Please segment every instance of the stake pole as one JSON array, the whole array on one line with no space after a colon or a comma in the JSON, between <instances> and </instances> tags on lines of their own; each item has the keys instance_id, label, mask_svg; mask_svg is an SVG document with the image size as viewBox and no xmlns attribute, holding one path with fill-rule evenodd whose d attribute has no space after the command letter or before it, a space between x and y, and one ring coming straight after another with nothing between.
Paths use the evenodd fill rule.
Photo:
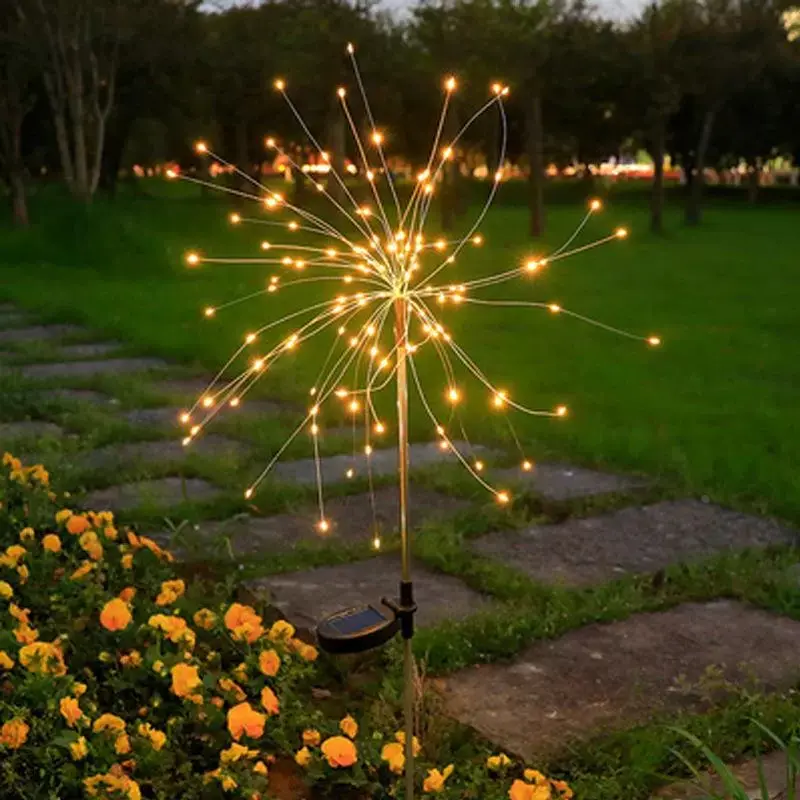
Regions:
<instances>
[{"instance_id":1,"label":"stake pole","mask_svg":"<svg viewBox=\"0 0 800 800\"><path fill-rule=\"evenodd\" d=\"M399 526L401 538L402 568L400 590L400 606L409 612L403 616L402 633L404 640L404 713L405 749L405 800L414 800L414 716L415 674L412 644L414 603L411 576L411 544L408 529L408 470L409 466L408 447L408 379L407 375L408 313L406 297L398 297L395 302L395 340L398 354L397 372L398 465L399 487Z\"/></svg>"}]
</instances>

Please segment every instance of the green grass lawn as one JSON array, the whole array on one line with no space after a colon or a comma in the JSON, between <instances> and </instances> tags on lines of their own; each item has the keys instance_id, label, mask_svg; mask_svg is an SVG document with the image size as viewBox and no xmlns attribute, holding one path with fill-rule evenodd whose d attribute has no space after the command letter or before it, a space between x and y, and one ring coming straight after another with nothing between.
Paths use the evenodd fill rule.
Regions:
<instances>
[{"instance_id":1,"label":"green grass lawn","mask_svg":"<svg viewBox=\"0 0 800 800\"><path fill-rule=\"evenodd\" d=\"M749 209L728 196L713 204L701 229L683 228L678 207L669 207L667 236L650 236L645 198L626 191L612 193L605 213L594 220L581 241L589 241L625 224L632 236L486 292L485 297L548 301L642 335L661 335L661 348L617 337L570 318L535 309L447 308L441 320L494 381L523 403L547 409L564 402L572 411L566 419L512 417L528 455L640 472L659 478L671 493L703 494L727 504L800 521L800 479L795 468L800 394L799 323L793 292L799 276L796 208L778 205ZM201 310L262 288L268 276L281 268L217 266L188 270L182 256L191 248L209 255L253 256L268 228L232 227L225 218L233 207L218 196L200 195L184 186L149 182L81 210L49 188L33 198L34 227L24 233L0 228L0 296L49 319L76 322L130 345L130 351L160 355L207 373L220 367L250 329L332 293L306 286L255 299L207 320ZM517 571L470 553L463 539L509 521L502 510L490 504L416 536L415 556L428 566L455 575L500 603L496 610L420 632L414 645L432 675L512 656L531 640L556 637L592 621L608 621L685 602L731 597L798 619L794 550L723 554L698 564L671 566L657 582L651 576L629 577L589 591L539 586ZM786 736L799 725L794 695L764 695L747 690L702 714L652 720L645 727L595 739L546 767L570 780L586 800L631 800L648 797L664 775L684 774L674 752L683 742L665 723L687 727L731 760L746 753L758 736L753 718ZM507 269L533 255L545 255L567 238L583 214L583 199L556 196L548 208L548 241L535 244L526 239L527 221L519 184L506 186L482 230L487 244L471 249L444 276L447 284ZM77 436L57 453L68 463L75 450L166 433L130 428L104 412L62 408L56 419ZM351 683L339 676L350 700L393 716L398 703L398 651L389 650L375 675L370 661ZM330 340L304 346L266 377L262 392L304 403ZM236 578L366 557L368 541L254 559ZM433 710L425 747L444 764L487 754L489 745ZM462 379L464 417L473 441L511 445L504 417L489 412L487 391ZM205 477L237 494L212 509L174 509L171 518L225 517L241 509L241 464L190 462L187 475ZM95 379L86 386L117 395L125 408L167 403L149 381L127 377ZM30 383L6 376L0 403L0 420L43 413L30 398ZM437 360L420 352L419 366L437 408L444 408L444 378ZM263 420L247 435L267 452L284 438L287 418ZM258 500L263 513L276 512L308 498L267 484ZM560 511L529 496L513 510L521 518L551 518ZM412 433L418 440L431 438L431 427L417 401L412 406ZM427 484L467 490L449 470L437 469L425 474ZM55 356L47 344L21 350L17 360L40 360ZM620 499L569 503L569 513L585 513ZM92 485L120 480L119 474L106 470L87 479ZM170 464L141 467L144 478L172 472ZM137 522L163 523L161 509L150 520L140 509ZM641 495L642 502L663 496L659 487ZM220 543L218 560L235 567ZM286 455L306 457L305 442ZM390 422L390 394L381 405ZM389 536L384 549L397 549L396 537Z\"/></svg>"},{"instance_id":2,"label":"green grass lawn","mask_svg":"<svg viewBox=\"0 0 800 800\"><path fill-rule=\"evenodd\" d=\"M531 279L519 279L484 296L547 301L637 333L663 337L660 349L614 336L567 317L533 309L455 308L443 311L443 321L494 382L528 405L549 409L562 402L571 408L568 419L512 418L531 459L555 458L653 475L682 491L707 495L721 502L800 521L800 472L796 469L800 398L800 324L795 293L799 277L797 208L777 206L751 209L728 202L710 209L700 229L683 228L676 210L669 210L667 236L650 236L645 205L612 196L607 211L592 221L582 240L589 241L622 224L631 229L630 238L555 264ZM230 226L225 217L232 206L217 196L200 196L183 188L152 185L79 213L48 191L33 199L34 227L25 233L0 230L0 295L50 317L81 322L150 352L210 370L220 366L250 328L327 294L304 286L256 299L206 321L201 310L263 287L274 267L211 266L189 271L182 261L184 251L196 248L209 255L253 255L268 228ZM445 275L448 283L509 268L528 255L545 254L565 239L583 214L580 203L559 203L550 207L547 242L532 244L526 237L526 212L509 197L491 212L482 228L487 244L467 252ZM329 342L300 350L266 378L265 393L301 399L312 384ZM505 421L489 411L487 391L465 379L463 413L473 441L509 443ZM420 367L435 404L443 408L444 375L431 357L420 357ZM414 404L412 428L415 439L431 437L431 425Z\"/></svg>"}]
</instances>

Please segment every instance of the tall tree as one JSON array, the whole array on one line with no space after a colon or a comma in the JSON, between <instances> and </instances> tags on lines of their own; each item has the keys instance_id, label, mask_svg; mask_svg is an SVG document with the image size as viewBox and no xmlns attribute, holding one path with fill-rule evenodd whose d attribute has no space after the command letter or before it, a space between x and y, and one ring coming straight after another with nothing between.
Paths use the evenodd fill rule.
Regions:
<instances>
[{"instance_id":1,"label":"tall tree","mask_svg":"<svg viewBox=\"0 0 800 800\"><path fill-rule=\"evenodd\" d=\"M471 17L476 5L468 2L446 0L437 2L425 2L415 8L411 32L414 43L419 49L432 84L442 86L447 76L452 76L464 63L464 49L470 45L462 37L471 25ZM453 157L442 166L439 190L439 202L441 226L444 231L453 231L463 205L459 201L461 192L460 165L463 154L463 143L454 150ZM461 124L462 88L458 92L450 93L447 99L448 107L442 131L443 143L450 143L460 133Z\"/></svg>"},{"instance_id":2,"label":"tall tree","mask_svg":"<svg viewBox=\"0 0 800 800\"><path fill-rule=\"evenodd\" d=\"M778 3L773 0L680 0L684 21L679 46L679 60L684 70L684 84L687 88L687 116L695 131L693 149L685 165L688 183L686 222L691 226L701 221L701 203L707 159L714 129L722 110L736 91L755 84L768 66L776 42L785 40Z\"/></svg>"},{"instance_id":3,"label":"tall tree","mask_svg":"<svg viewBox=\"0 0 800 800\"><path fill-rule=\"evenodd\" d=\"M424 21L420 10L435 9L450 16L453 34L450 40L457 56L468 68L471 76L479 78L485 86L498 79L511 85L511 101L522 110L525 146L529 168L529 186L530 232L533 237L541 236L545 228L543 187L545 179L543 97L547 84L546 78L552 25L562 11L560 0L453 0L445 5L441 1L435 5L423 5L415 14L418 26ZM439 53L435 39L428 48L432 54Z\"/></svg>"},{"instance_id":4,"label":"tall tree","mask_svg":"<svg viewBox=\"0 0 800 800\"><path fill-rule=\"evenodd\" d=\"M630 101L636 108L639 123L634 126L641 131L641 138L653 161L654 167L650 204L651 230L661 233L663 229L664 182L664 162L667 150L667 137L670 119L678 110L685 90L682 84L683 76L679 68L677 47L684 17L680 3L668 2L654 2L645 8L629 32L628 64L631 82Z\"/></svg>"},{"instance_id":5,"label":"tall tree","mask_svg":"<svg viewBox=\"0 0 800 800\"><path fill-rule=\"evenodd\" d=\"M589 166L617 153L621 144L630 134L629 109L625 102L630 86L630 75L623 55L625 51L621 32L612 24L596 17L579 3L566 8L550 25L549 55L545 67L547 82L544 107L547 116L550 147L556 160L571 162L576 158L584 167L583 176L589 191L593 180Z\"/></svg>"},{"instance_id":6,"label":"tall tree","mask_svg":"<svg viewBox=\"0 0 800 800\"><path fill-rule=\"evenodd\" d=\"M550 74L548 64L553 52L553 28L563 12L563 4L556 0L499 0L491 8L492 13L488 20L487 31L490 35L492 60L494 67L512 87L514 102L521 107L523 126L524 148L528 163L528 186L529 232L533 238L541 237L545 230L544 186L545 182L545 130L544 109Z\"/></svg>"},{"instance_id":7,"label":"tall tree","mask_svg":"<svg viewBox=\"0 0 800 800\"><path fill-rule=\"evenodd\" d=\"M139 0L137 14L129 14L126 34L120 43L115 99L108 118L101 165L100 188L113 194L129 141L136 136L137 127L149 122L159 123L177 138L186 138L188 125L195 127L202 114L199 87L206 96L209 76L202 65L207 52L203 38L202 15L198 13L199 0ZM155 151L149 155L153 161L164 159L166 153Z\"/></svg>"},{"instance_id":8,"label":"tall tree","mask_svg":"<svg viewBox=\"0 0 800 800\"><path fill-rule=\"evenodd\" d=\"M12 0L17 11L29 27L32 44L35 48L50 109L64 178L72 193L81 200L88 201L94 194L99 183L107 119L114 103L120 42L126 15L135 11L139 0L123 4L122 0Z\"/></svg>"}]
</instances>

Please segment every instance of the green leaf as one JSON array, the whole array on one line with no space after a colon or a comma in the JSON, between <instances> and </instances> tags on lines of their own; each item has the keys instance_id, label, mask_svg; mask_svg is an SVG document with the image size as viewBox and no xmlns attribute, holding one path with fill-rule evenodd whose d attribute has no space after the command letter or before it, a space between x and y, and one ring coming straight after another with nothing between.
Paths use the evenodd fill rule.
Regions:
<instances>
[{"instance_id":1,"label":"green leaf","mask_svg":"<svg viewBox=\"0 0 800 800\"><path fill-rule=\"evenodd\" d=\"M53 738L52 744L68 749L70 745L75 743L80 738L78 733L73 731L66 731Z\"/></svg>"},{"instance_id":2,"label":"green leaf","mask_svg":"<svg viewBox=\"0 0 800 800\"><path fill-rule=\"evenodd\" d=\"M670 728L676 733L685 738L701 751L722 780L726 790L733 800L751 800L741 784L726 764L706 745L696 736L685 730L677 728ZM680 754L676 753L683 762L689 764Z\"/></svg>"}]
</instances>

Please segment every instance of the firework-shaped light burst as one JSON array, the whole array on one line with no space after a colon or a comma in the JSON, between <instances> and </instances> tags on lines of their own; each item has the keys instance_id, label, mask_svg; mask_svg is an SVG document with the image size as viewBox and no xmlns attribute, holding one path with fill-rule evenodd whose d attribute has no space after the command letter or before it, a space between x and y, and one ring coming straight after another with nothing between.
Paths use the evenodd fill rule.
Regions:
<instances>
[{"instance_id":1,"label":"firework-shaped light burst","mask_svg":"<svg viewBox=\"0 0 800 800\"><path fill-rule=\"evenodd\" d=\"M190 251L186 257L187 264L248 264L278 268L261 291L203 311L209 318L241 302L303 284L324 282L333 287L330 298L271 321L249 333L197 402L179 418L186 429L184 444L188 446L223 409L240 407L248 392L279 358L295 351L312 338L327 333L333 342L315 384L309 388L309 408L300 423L244 492L249 500L292 442L304 429L310 433L316 469L319 534L332 530L325 508L319 441L323 411L330 402L342 402L348 413L363 420L363 438L353 453L353 466L342 477L354 477L356 464L363 464L372 488L371 459L375 442L388 431L388 422L379 415L373 399L382 390L395 388L402 565L401 605L412 607L408 506L408 388L414 387L442 450L451 452L471 475L503 505L511 501L509 490L491 485L484 464L472 449L458 411L464 394L458 374L478 382L491 409L541 416L565 417L568 408L532 409L493 383L447 329L439 315L443 305L525 307L568 316L652 346L660 345L659 337L633 335L552 303L486 299L478 296L483 289L534 275L564 258L627 236L624 227L588 244L573 246L589 219L602 208L598 200L591 201L584 217L566 243L546 257L535 259L458 284L440 282L441 273L453 264L464 249L484 244L479 230L503 177L507 128L504 100L510 89L499 82L492 85L489 97L451 141L443 141L443 129L457 79L445 78L443 102L429 157L418 173L408 200L402 203L386 159L385 139L372 114L352 45L346 47L370 132L362 138L344 88L336 90L372 200L367 204L358 202L290 98L283 78L274 83L327 170L325 183L305 172L272 137L265 145L291 165L298 180L308 180L331 205L333 214L322 216L288 202L285 197L234 166L200 141L195 151L252 185L252 191L232 188L172 170L167 176L215 188L258 204L264 213L283 212L290 221L230 214L231 223L274 226L303 235L301 244L261 241L260 252L252 258L221 258ZM497 167L485 203L469 229L453 240L427 238L425 231L434 193L466 130L483 114L494 111L499 115L501 141ZM436 388L445 409L441 414L415 363L415 354L423 347L434 350L441 363L445 382ZM406 640L407 798L413 793L412 719L413 678L409 631ZM529 472L534 465L510 427L520 453L521 469ZM246 369L228 375L235 363L252 351ZM265 350L258 347L276 329L282 332ZM375 548L381 547L377 520L372 535Z\"/></svg>"}]
</instances>

